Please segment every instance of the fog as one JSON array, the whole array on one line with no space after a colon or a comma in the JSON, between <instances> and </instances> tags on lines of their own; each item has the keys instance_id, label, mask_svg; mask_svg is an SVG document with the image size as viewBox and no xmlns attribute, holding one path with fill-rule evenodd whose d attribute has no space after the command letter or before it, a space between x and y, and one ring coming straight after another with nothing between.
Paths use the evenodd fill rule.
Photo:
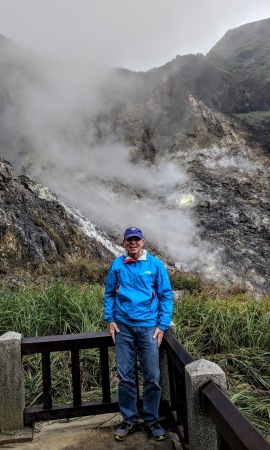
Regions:
<instances>
[{"instance_id":1,"label":"fog","mask_svg":"<svg viewBox=\"0 0 270 450\"><path fill-rule=\"evenodd\" d=\"M0 0L0 34L12 39L23 47L37 51L42 54L53 55L73 61L83 60L85 65L88 61L93 65L119 66L134 70L146 70L166 63L176 56L191 53L207 53L228 30L249 22L270 17L270 4L268 0L150 0L144 1L116 0Z\"/></svg>"},{"instance_id":2,"label":"fog","mask_svg":"<svg viewBox=\"0 0 270 450\"><path fill-rule=\"evenodd\" d=\"M0 148L1 156L12 163L20 174L24 174L48 187L67 205L78 209L83 215L102 228L118 236L122 235L125 228L134 225L142 229L146 240L156 245L183 266L189 266L197 258L199 251L194 242L197 233L195 221L190 214L172 205L168 200L175 189L185 185L189 180L184 170L174 161L168 157L157 157L154 164L142 161L136 154L136 146L128 145L121 134L113 129L110 117L110 110L121 89L127 94L129 88L132 92L132 87L119 80L115 72L95 71L81 71L68 64L45 58L36 58L8 45L6 56L1 62L3 68L9 66L10 76L2 80L2 89L8 94L2 110L0 129L1 137ZM110 93L110 85L114 95L107 97L106 93Z\"/></svg>"},{"instance_id":3,"label":"fog","mask_svg":"<svg viewBox=\"0 0 270 450\"><path fill-rule=\"evenodd\" d=\"M207 52L227 30L252 19L264 18L270 11L270 7L266 1L208 1L203 2L171 0L165 1L130 2L125 0L95 2L83 0L0 0L0 33L16 42L22 49L8 49L5 62L2 49L0 56L2 67L12 58L7 77L3 71L0 81L6 96L1 97L1 156L11 162L20 173L24 173L47 186L69 205L77 208L92 221L121 234L125 228L133 225L141 227L147 239L158 245L180 264L189 264L202 256L202 249L197 247L198 230L194 219L187 208L171 205L169 199L174 190L184 189L189 180L184 170L174 160L158 157L154 165L134 162L132 146L128 146L112 127L109 121L97 119L108 114L111 106L106 100L103 88L109 79L112 87L112 66L121 66L136 70L144 70L167 62L178 54ZM130 89L130 86L118 86L116 81L113 89ZM40 56L26 52L23 48L36 51Z\"/></svg>"}]
</instances>

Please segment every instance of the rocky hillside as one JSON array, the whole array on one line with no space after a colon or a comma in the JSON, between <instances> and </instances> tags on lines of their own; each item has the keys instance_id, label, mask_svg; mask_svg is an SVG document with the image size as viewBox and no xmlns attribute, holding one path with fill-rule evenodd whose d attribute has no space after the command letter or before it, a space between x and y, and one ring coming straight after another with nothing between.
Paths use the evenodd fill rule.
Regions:
<instances>
[{"instance_id":1,"label":"rocky hillside","mask_svg":"<svg viewBox=\"0 0 270 450\"><path fill-rule=\"evenodd\" d=\"M42 269L49 265L63 264L67 261L86 259L103 262L110 261L113 255L117 254L117 247L113 247L104 234L88 221L66 207L48 189L32 181L25 176L17 176L12 166L7 162L0 159L0 272L0 278L13 276L19 274L31 273L36 271L42 273Z\"/></svg>"},{"instance_id":2,"label":"rocky hillside","mask_svg":"<svg viewBox=\"0 0 270 450\"><path fill-rule=\"evenodd\" d=\"M264 149L269 153L270 149L269 133L270 129L270 82L269 78L270 64L270 19L251 23L229 31L225 35L211 50L204 58L197 55L195 65L196 69L194 72L194 64L190 60L182 72L188 87L196 97L204 102L207 106L212 107L227 114L232 114L237 117L242 124L246 126L252 137L261 143Z\"/></svg>"},{"instance_id":3,"label":"rocky hillside","mask_svg":"<svg viewBox=\"0 0 270 450\"><path fill-rule=\"evenodd\" d=\"M0 42L0 131L1 135L0 154L14 165L20 176L12 175L13 195L17 198L16 207L11 219L6 206L1 226L3 255L13 255L8 264L16 266L27 260L43 261L69 254L88 252L92 258L111 258L115 252L88 239L66 215L61 205L38 198L49 208L45 214L45 206L31 208L32 200L37 194L31 187L29 177L46 185L68 204L82 210L86 216L113 237L120 236L124 227L135 223L142 227L149 241L167 255L167 259L183 267L204 273L206 277L270 291L268 258L270 243L269 127L270 121L270 86L269 82L270 18L229 31L206 56L200 54L180 56L163 66L144 73L134 73L121 68L111 72L95 92L81 87L71 102L70 85L52 83L52 75L45 70L46 64L2 38ZM2 203L7 206L9 193L5 172L12 170L2 162L3 178ZM7 237L10 233L15 244L9 245Z\"/></svg>"}]
</instances>

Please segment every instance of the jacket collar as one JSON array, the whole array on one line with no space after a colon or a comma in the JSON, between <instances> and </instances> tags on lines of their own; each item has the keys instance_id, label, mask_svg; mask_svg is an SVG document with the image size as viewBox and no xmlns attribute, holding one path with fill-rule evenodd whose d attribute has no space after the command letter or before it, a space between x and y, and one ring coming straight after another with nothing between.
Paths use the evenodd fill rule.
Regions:
<instances>
[{"instance_id":1,"label":"jacket collar","mask_svg":"<svg viewBox=\"0 0 270 450\"><path fill-rule=\"evenodd\" d=\"M143 249L143 254L136 260L132 258L128 255L125 255L125 258L124 263L132 262L136 262L140 260L146 260L146 257L147 251Z\"/></svg>"}]
</instances>

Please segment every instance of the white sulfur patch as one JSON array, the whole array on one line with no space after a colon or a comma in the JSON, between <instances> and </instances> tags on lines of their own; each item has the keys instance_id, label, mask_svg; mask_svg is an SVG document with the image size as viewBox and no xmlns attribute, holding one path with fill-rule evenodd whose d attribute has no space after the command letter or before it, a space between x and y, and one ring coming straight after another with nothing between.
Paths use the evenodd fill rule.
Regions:
<instances>
[{"instance_id":1,"label":"white sulfur patch","mask_svg":"<svg viewBox=\"0 0 270 450\"><path fill-rule=\"evenodd\" d=\"M193 206L195 203L195 197L193 195L189 194L182 194L176 201L176 203L180 206Z\"/></svg>"},{"instance_id":2,"label":"white sulfur patch","mask_svg":"<svg viewBox=\"0 0 270 450\"><path fill-rule=\"evenodd\" d=\"M51 192L48 187L46 187L39 183L31 181L29 178L27 181L27 185L28 187L38 198L43 199L49 201L59 201L56 196L56 195Z\"/></svg>"},{"instance_id":3,"label":"white sulfur patch","mask_svg":"<svg viewBox=\"0 0 270 450\"><path fill-rule=\"evenodd\" d=\"M196 199L194 195L188 192L179 194L179 191L175 191L174 193L168 196L167 195L166 202L167 204L182 208L183 207L187 207L194 206L196 203Z\"/></svg>"},{"instance_id":4,"label":"white sulfur patch","mask_svg":"<svg viewBox=\"0 0 270 450\"><path fill-rule=\"evenodd\" d=\"M120 256L123 252L123 248L121 246L114 244L110 241L109 237L94 224L88 219L80 214L76 209L72 209L67 206L64 203L60 202L65 209L68 214L75 219L77 223L81 228L84 233L91 238L93 238L100 243L113 254L116 256Z\"/></svg>"}]
</instances>

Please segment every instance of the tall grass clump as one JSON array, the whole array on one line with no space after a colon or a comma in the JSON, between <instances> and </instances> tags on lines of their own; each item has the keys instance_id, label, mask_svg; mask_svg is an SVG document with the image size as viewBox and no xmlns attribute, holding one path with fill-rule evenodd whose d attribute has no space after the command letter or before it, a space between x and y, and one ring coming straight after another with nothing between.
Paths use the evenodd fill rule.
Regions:
<instances>
[{"instance_id":1,"label":"tall grass clump","mask_svg":"<svg viewBox=\"0 0 270 450\"><path fill-rule=\"evenodd\" d=\"M169 270L168 272L171 284L173 290L186 290L190 292L192 292L197 291L197 292L201 291L202 287L202 282L201 277L197 274L190 274L190 273L179 270Z\"/></svg>"},{"instance_id":2,"label":"tall grass clump","mask_svg":"<svg viewBox=\"0 0 270 450\"><path fill-rule=\"evenodd\" d=\"M70 285L63 281L57 281L43 287L35 285L26 286L20 289L6 289L0 293L0 332L1 334L11 330L20 333L25 337L87 332L103 330L106 326L103 320L103 287L97 284L93 285L71 284Z\"/></svg>"},{"instance_id":3,"label":"tall grass clump","mask_svg":"<svg viewBox=\"0 0 270 450\"><path fill-rule=\"evenodd\" d=\"M175 300L174 320L176 324L178 338L187 350L193 355L194 359L204 358L217 363L224 371L227 377L229 386L228 395L249 419L253 423L267 436L269 436L270 403L270 299L267 295L260 301L250 300L243 294L227 297L214 295L205 291L194 294L187 292L181 298Z\"/></svg>"},{"instance_id":4,"label":"tall grass clump","mask_svg":"<svg viewBox=\"0 0 270 450\"><path fill-rule=\"evenodd\" d=\"M107 329L107 325L103 318L103 287L97 284L90 285L86 284L68 284L63 281L57 281L45 286L30 285L19 289L5 289L0 292L0 334L10 331L16 331L25 337L29 337L100 331ZM66 403L72 401L72 386L70 366L70 352L52 352L51 359L52 394L55 403ZM100 393L101 379L99 351L95 349L81 350L81 371L82 395L84 400L90 399L94 400L99 399ZM26 406L42 403L42 385L41 354L35 354L24 357L23 361L25 376ZM114 368L115 364L111 355L111 367Z\"/></svg>"},{"instance_id":5,"label":"tall grass clump","mask_svg":"<svg viewBox=\"0 0 270 450\"><path fill-rule=\"evenodd\" d=\"M108 263L102 263L92 262L86 259L71 259L66 261L64 265L56 266L55 269L58 278L60 278L74 282L86 283L91 284L97 284L104 285L108 273L109 265Z\"/></svg>"}]
</instances>

